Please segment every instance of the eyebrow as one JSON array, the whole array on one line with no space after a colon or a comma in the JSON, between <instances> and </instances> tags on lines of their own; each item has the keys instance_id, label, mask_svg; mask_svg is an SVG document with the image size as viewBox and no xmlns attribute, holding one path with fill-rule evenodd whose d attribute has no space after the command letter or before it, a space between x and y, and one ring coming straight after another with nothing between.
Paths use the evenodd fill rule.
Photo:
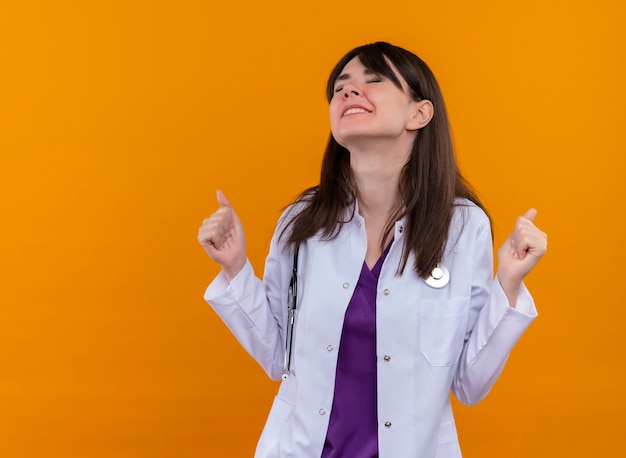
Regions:
<instances>
[{"instance_id":1,"label":"eyebrow","mask_svg":"<svg viewBox=\"0 0 626 458\"><path fill-rule=\"evenodd\" d=\"M337 77L335 81L344 81L350 78L352 76L351 75L347 73L343 73ZM373 75L377 73L372 70L367 68L366 67L362 74L369 75Z\"/></svg>"}]
</instances>

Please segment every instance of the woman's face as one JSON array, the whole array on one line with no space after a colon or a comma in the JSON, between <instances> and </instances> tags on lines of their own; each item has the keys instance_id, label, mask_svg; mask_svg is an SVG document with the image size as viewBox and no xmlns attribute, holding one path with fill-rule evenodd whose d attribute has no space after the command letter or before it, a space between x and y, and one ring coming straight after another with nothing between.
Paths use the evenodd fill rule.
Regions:
<instances>
[{"instance_id":1,"label":"woman's face","mask_svg":"<svg viewBox=\"0 0 626 458\"><path fill-rule=\"evenodd\" d=\"M416 115L421 103L426 101L415 101L410 97L407 85L394 66L389 64L403 87L398 87L390 80L384 76L375 74L364 66L356 56L343 69L335 82L333 96L330 102L330 122L333 136L338 143L348 149L365 141L379 139L405 141L413 141L417 131L421 126L416 121Z\"/></svg>"}]
</instances>

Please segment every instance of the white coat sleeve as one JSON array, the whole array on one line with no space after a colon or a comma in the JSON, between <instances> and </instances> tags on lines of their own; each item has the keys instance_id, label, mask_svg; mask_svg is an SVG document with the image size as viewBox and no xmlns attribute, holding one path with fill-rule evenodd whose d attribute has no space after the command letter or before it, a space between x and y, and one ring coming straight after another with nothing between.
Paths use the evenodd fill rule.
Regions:
<instances>
[{"instance_id":1,"label":"white coat sleeve","mask_svg":"<svg viewBox=\"0 0 626 458\"><path fill-rule=\"evenodd\" d=\"M537 315L533 300L524 284L517 299L516 308L509 307L507 298L497 278L493 279L493 252L490 227L488 222L477 230L474 256L475 262L472 286L470 309L470 327L453 382L452 389L458 400L464 404L473 405L485 397L500 374L512 349L518 340Z\"/></svg>"},{"instance_id":2,"label":"white coat sleeve","mask_svg":"<svg viewBox=\"0 0 626 458\"><path fill-rule=\"evenodd\" d=\"M220 273L207 288L204 297L246 350L262 367L271 379L280 379L283 370L284 348L284 324L286 320L288 285L293 259L283 252L278 243L278 234L281 232L277 229L270 245L270 251L267 257L263 282L256 276L249 261L236 277L229 283L224 274Z\"/></svg>"}]
</instances>

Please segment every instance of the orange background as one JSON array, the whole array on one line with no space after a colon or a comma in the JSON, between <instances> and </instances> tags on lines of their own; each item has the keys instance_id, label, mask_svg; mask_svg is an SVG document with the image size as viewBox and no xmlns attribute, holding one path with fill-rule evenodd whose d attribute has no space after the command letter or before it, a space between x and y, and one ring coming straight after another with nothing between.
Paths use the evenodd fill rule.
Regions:
<instances>
[{"instance_id":1,"label":"orange background","mask_svg":"<svg viewBox=\"0 0 626 458\"><path fill-rule=\"evenodd\" d=\"M431 1L427 2L309 2L103 1L2 1L0 15L0 457L250 457L277 387L243 351L202 298L204 288L218 271L196 242L197 226L216 208L215 189L224 189L248 229L249 256L259 275L278 213L300 190L317 182L321 154L329 131L323 85L333 65L349 48L383 39L413 50L431 65L446 96L462 170L478 189L494 218L498 246L518 216L530 206L539 208L537 223L550 235L549 253L527 280L541 313L519 344L491 395L476 407L455 406L465 457L626 456L623 434L626 379L624 359L625 196L625 6L620 0L592 0L572 2Z\"/></svg>"}]
</instances>

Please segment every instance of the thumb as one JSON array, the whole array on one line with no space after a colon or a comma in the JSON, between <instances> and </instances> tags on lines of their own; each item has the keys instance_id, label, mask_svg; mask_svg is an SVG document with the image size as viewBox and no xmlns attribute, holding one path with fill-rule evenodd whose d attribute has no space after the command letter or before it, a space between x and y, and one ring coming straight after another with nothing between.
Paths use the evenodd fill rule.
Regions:
<instances>
[{"instance_id":1,"label":"thumb","mask_svg":"<svg viewBox=\"0 0 626 458\"><path fill-rule=\"evenodd\" d=\"M221 209L222 208L227 208L231 210L230 213L232 216L232 220L238 232L241 230L241 223L235 211L232 206L232 205L221 190L217 190L217 201Z\"/></svg>"},{"instance_id":2,"label":"thumb","mask_svg":"<svg viewBox=\"0 0 626 458\"><path fill-rule=\"evenodd\" d=\"M217 201L221 208L222 207L227 207L232 209L232 205L221 190L217 190Z\"/></svg>"},{"instance_id":3,"label":"thumb","mask_svg":"<svg viewBox=\"0 0 626 458\"><path fill-rule=\"evenodd\" d=\"M537 210L534 208L530 208L523 216L532 222L533 222L537 214Z\"/></svg>"}]
</instances>

